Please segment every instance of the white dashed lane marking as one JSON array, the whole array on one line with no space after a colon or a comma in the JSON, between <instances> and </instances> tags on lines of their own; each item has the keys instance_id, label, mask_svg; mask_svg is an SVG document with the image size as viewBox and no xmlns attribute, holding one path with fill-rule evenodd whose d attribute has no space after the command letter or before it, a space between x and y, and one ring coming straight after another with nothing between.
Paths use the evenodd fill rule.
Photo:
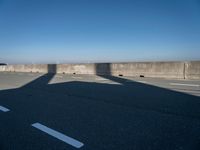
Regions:
<instances>
[{"instance_id":1,"label":"white dashed lane marking","mask_svg":"<svg viewBox=\"0 0 200 150\"><path fill-rule=\"evenodd\" d=\"M188 84L176 83L170 83L170 85L179 86L187 86L196 87L200 87L200 85L194 84Z\"/></svg>"},{"instance_id":2,"label":"white dashed lane marking","mask_svg":"<svg viewBox=\"0 0 200 150\"><path fill-rule=\"evenodd\" d=\"M0 111L6 112L11 111L9 109L2 106L0 106Z\"/></svg>"},{"instance_id":3,"label":"white dashed lane marking","mask_svg":"<svg viewBox=\"0 0 200 150\"><path fill-rule=\"evenodd\" d=\"M39 123L36 123L32 124L32 126L52 136L72 146L76 148L81 148L84 144L81 142L77 140L63 134L59 132L45 126Z\"/></svg>"}]
</instances>

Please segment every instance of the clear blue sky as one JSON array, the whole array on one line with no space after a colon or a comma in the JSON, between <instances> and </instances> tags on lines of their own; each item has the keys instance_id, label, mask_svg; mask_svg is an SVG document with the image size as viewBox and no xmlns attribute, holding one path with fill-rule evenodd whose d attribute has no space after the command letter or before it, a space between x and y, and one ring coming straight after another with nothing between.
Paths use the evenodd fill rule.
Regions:
<instances>
[{"instance_id":1,"label":"clear blue sky","mask_svg":"<svg viewBox=\"0 0 200 150\"><path fill-rule=\"evenodd\" d=\"M46 63L91 62L145 61L176 60L200 60L200 0L109 0L28 0L0 0L0 60L9 63Z\"/></svg>"}]
</instances>

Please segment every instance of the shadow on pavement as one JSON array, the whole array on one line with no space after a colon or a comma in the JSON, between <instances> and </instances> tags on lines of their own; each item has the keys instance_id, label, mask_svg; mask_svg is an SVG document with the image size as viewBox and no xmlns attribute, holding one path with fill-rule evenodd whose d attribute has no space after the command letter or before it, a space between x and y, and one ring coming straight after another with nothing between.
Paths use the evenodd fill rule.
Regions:
<instances>
[{"instance_id":1,"label":"shadow on pavement","mask_svg":"<svg viewBox=\"0 0 200 150\"><path fill-rule=\"evenodd\" d=\"M148 150L162 149L163 150L195 150L200 148L200 101L199 97L188 95L183 93L177 92L154 86L136 82L127 82L127 80L122 78L111 76L110 64L96 64L96 71L97 75L121 84L109 84L103 83L75 81L62 83L48 84L50 80L54 77L56 70L56 65L49 65L49 73L42 76L22 87L17 89L7 90L0 91L0 104L8 107L12 110L9 115L0 114L0 148L5 149L70 149L71 147L37 131L31 128L29 125L35 122L40 122L78 139L86 144L82 149L111 150L109 149L139 150L143 149ZM52 147L50 147L43 143L51 143Z\"/></svg>"}]
</instances>

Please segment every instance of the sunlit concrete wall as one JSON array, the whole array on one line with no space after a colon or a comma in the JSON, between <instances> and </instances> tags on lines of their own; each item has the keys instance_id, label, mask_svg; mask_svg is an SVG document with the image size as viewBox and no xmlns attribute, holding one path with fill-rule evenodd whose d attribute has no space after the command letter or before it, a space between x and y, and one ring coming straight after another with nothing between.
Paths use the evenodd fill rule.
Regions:
<instances>
[{"instance_id":1,"label":"sunlit concrete wall","mask_svg":"<svg viewBox=\"0 0 200 150\"><path fill-rule=\"evenodd\" d=\"M188 79L200 79L200 61L192 61L194 62L189 62L185 63L185 78Z\"/></svg>"},{"instance_id":2,"label":"sunlit concrete wall","mask_svg":"<svg viewBox=\"0 0 200 150\"><path fill-rule=\"evenodd\" d=\"M40 65L42 64L38 64L36 65L12 65L0 66L0 71L15 72L36 72L47 73L48 71L47 65L42 65L44 64Z\"/></svg>"},{"instance_id":3,"label":"sunlit concrete wall","mask_svg":"<svg viewBox=\"0 0 200 150\"><path fill-rule=\"evenodd\" d=\"M136 63L122 63L112 64L111 66L112 70L112 74L117 75L121 74L125 76L139 76L150 77L169 78L184 78L183 74L184 64L183 62L140 62Z\"/></svg>"},{"instance_id":4,"label":"sunlit concrete wall","mask_svg":"<svg viewBox=\"0 0 200 150\"><path fill-rule=\"evenodd\" d=\"M61 73L72 74L96 74L96 73L95 69L94 64L60 64L58 65L57 66L57 73Z\"/></svg>"},{"instance_id":5,"label":"sunlit concrete wall","mask_svg":"<svg viewBox=\"0 0 200 150\"><path fill-rule=\"evenodd\" d=\"M112 63L80 64L46 64L24 65L14 65L0 66L0 71L22 72L26 72L55 73L76 74L95 74L99 75L132 76L142 76L146 77L165 78L191 79L200 79L200 61L191 61L189 62L142 62L120 63Z\"/></svg>"}]
</instances>

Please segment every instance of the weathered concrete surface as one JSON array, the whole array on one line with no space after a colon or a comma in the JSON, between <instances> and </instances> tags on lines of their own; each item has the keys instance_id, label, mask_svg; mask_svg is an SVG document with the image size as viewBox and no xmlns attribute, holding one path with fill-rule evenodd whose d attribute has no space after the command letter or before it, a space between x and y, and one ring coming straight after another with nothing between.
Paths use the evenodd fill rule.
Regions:
<instances>
[{"instance_id":1,"label":"weathered concrete surface","mask_svg":"<svg viewBox=\"0 0 200 150\"><path fill-rule=\"evenodd\" d=\"M16 72L36 72L47 73L48 71L48 65L42 64L39 64L35 65L14 65L0 66L0 71Z\"/></svg>"},{"instance_id":2,"label":"weathered concrete surface","mask_svg":"<svg viewBox=\"0 0 200 150\"><path fill-rule=\"evenodd\" d=\"M22 72L33 72L48 73L46 72L52 73L56 73L77 74L87 74L108 75L112 75L119 76L117 75L130 76L136 76L134 77L142 76L146 77L165 78L187 79L200 79L200 61L192 61L190 62L143 62L121 63L107 63L85 64L53 64L23 65L14 65L0 66L0 71Z\"/></svg>"},{"instance_id":3,"label":"weathered concrete surface","mask_svg":"<svg viewBox=\"0 0 200 150\"><path fill-rule=\"evenodd\" d=\"M94 64L60 64L58 65L57 66L57 73L61 73L72 74L96 74L95 71L95 69Z\"/></svg>"},{"instance_id":4,"label":"weathered concrete surface","mask_svg":"<svg viewBox=\"0 0 200 150\"><path fill-rule=\"evenodd\" d=\"M145 77L150 77L169 78L181 78L185 77L183 75L184 63L182 62L140 62L136 63L124 63L113 64L111 65L112 71L113 73L111 74L117 75L121 74L125 76L139 76L141 75Z\"/></svg>"},{"instance_id":5,"label":"weathered concrete surface","mask_svg":"<svg viewBox=\"0 0 200 150\"><path fill-rule=\"evenodd\" d=\"M186 62L185 65L185 78L188 79L200 79L200 61L194 61L192 62Z\"/></svg>"}]
</instances>

